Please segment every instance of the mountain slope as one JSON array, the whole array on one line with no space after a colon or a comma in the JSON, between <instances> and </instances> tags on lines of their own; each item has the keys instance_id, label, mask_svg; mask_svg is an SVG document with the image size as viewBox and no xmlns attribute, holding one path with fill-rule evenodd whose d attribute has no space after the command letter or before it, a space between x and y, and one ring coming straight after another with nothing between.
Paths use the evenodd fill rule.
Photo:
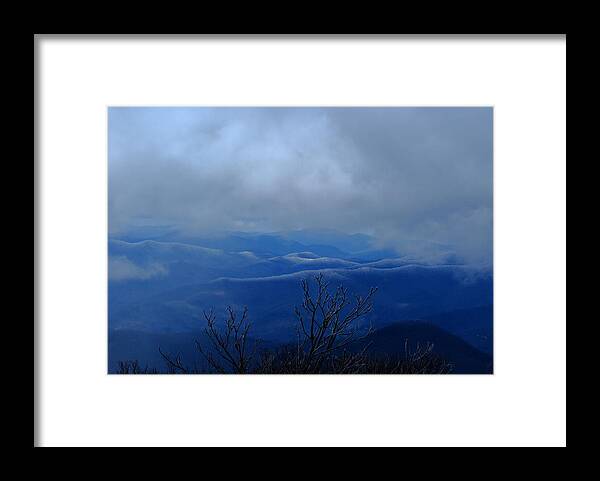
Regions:
<instances>
[{"instance_id":1,"label":"mountain slope","mask_svg":"<svg viewBox=\"0 0 600 481\"><path fill-rule=\"evenodd\" d=\"M491 356L478 350L460 338L430 323L421 321L404 321L377 330L367 338L366 342L371 343L370 352L375 355L400 355L404 353L406 343L413 353L418 343L423 347L429 343L433 344L433 352L453 364L453 373L461 374L468 373L492 373L493 369Z\"/></svg>"},{"instance_id":2,"label":"mountain slope","mask_svg":"<svg viewBox=\"0 0 600 481\"><path fill-rule=\"evenodd\" d=\"M478 349L490 354L493 352L493 305L487 305L485 306L480 306L469 309L461 309L424 317L429 321L438 326L464 339Z\"/></svg>"}]
</instances>

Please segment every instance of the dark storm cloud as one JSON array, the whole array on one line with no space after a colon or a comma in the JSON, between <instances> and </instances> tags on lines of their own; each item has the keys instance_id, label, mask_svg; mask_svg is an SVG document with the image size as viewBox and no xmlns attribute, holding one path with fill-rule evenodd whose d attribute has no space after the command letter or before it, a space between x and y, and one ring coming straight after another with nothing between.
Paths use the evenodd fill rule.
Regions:
<instances>
[{"instance_id":1,"label":"dark storm cloud","mask_svg":"<svg viewBox=\"0 0 600 481\"><path fill-rule=\"evenodd\" d=\"M135 225L176 225L185 231L203 233L220 230L273 231L296 229L331 228L350 233L361 232L374 235L382 245L424 255L434 255L445 249L452 249L472 263L491 263L492 221L492 108L213 108L111 108L109 112L109 229L114 233L125 231Z\"/></svg>"}]
</instances>

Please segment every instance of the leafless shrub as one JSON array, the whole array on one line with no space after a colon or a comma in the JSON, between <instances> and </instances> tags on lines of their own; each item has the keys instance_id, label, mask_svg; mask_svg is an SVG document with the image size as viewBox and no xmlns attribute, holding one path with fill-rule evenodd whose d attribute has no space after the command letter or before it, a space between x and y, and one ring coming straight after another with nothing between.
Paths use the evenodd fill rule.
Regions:
<instances>
[{"instance_id":1,"label":"leafless shrub","mask_svg":"<svg viewBox=\"0 0 600 481\"><path fill-rule=\"evenodd\" d=\"M167 370L169 374L188 374L193 372L182 363L179 353L175 356L164 353L159 346L159 352L165 362L167 366Z\"/></svg>"},{"instance_id":2,"label":"leafless shrub","mask_svg":"<svg viewBox=\"0 0 600 481\"><path fill-rule=\"evenodd\" d=\"M146 366L142 368L137 360L132 361L119 361L118 374L156 374L159 372L154 368L151 369Z\"/></svg>"},{"instance_id":3,"label":"leafless shrub","mask_svg":"<svg viewBox=\"0 0 600 481\"><path fill-rule=\"evenodd\" d=\"M414 350L411 349L407 338L405 344L404 357L386 355L382 357L372 356L367 357L367 362L365 368L365 372L375 374L446 374L451 373L453 369L453 365L437 355L433 351L434 346L433 343L427 343L424 347L417 343Z\"/></svg>"},{"instance_id":4,"label":"leafless shrub","mask_svg":"<svg viewBox=\"0 0 600 481\"><path fill-rule=\"evenodd\" d=\"M227 307L228 316L225 321L223 333L220 331L216 323L216 317L213 311L203 312L207 325L205 332L210 343L216 355L210 350L202 346L199 341L195 341L197 348L211 366L219 373L233 372L240 374L247 373L252 364L255 354L256 346L250 351L248 344L248 333L251 327L248 317L248 310L245 306L240 318L232 307Z\"/></svg>"},{"instance_id":5,"label":"leafless shrub","mask_svg":"<svg viewBox=\"0 0 600 481\"><path fill-rule=\"evenodd\" d=\"M248 309L245 307L240 318L232 307L228 307L223 331L218 327L216 316L213 310L203 312L206 325L204 331L209 342L209 347L203 346L201 342L195 340L196 347L213 370L219 373L229 373L244 374L248 373L254 359L256 347L249 351L248 344L248 335L251 325L248 319ZM180 373L187 374L204 372L196 367L190 368L184 365L179 355L174 356L165 353L159 348L160 353L166 363L169 373Z\"/></svg>"},{"instance_id":6,"label":"leafless shrub","mask_svg":"<svg viewBox=\"0 0 600 481\"><path fill-rule=\"evenodd\" d=\"M373 309L372 299L378 288L371 288L365 297L355 295L352 301L347 289L341 285L331 293L328 283L321 273L314 277L316 287L315 292L311 291L311 286L307 280L302 280L303 301L301 307L295 307L295 313L298 323L297 369L298 373L319 373L327 362L330 368L336 367L344 371L355 369L360 364L364 353L352 354L345 352L346 348L366 338L374 331L370 324L366 329L361 329L360 321L368 315ZM342 353L342 358L336 359Z\"/></svg>"}]
</instances>

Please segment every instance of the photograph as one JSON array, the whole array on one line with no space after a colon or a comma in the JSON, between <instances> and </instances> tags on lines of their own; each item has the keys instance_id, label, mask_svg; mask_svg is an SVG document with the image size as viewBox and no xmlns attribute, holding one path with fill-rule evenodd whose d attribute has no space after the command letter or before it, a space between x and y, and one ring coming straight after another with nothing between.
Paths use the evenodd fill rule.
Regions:
<instances>
[{"instance_id":1,"label":"photograph","mask_svg":"<svg viewBox=\"0 0 600 481\"><path fill-rule=\"evenodd\" d=\"M298 107L108 106L108 374L493 374L494 350L493 195L493 106Z\"/></svg>"},{"instance_id":2,"label":"photograph","mask_svg":"<svg viewBox=\"0 0 600 481\"><path fill-rule=\"evenodd\" d=\"M566 34L34 34L34 447L566 447Z\"/></svg>"}]
</instances>

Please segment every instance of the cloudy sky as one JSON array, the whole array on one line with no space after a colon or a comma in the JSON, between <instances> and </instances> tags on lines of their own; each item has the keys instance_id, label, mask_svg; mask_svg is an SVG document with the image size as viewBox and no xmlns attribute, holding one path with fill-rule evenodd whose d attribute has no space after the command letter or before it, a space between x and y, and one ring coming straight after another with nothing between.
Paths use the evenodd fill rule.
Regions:
<instances>
[{"instance_id":1,"label":"cloudy sky","mask_svg":"<svg viewBox=\"0 0 600 481\"><path fill-rule=\"evenodd\" d=\"M297 229L331 228L350 233L360 232L375 236L381 246L426 254L435 246L448 246L470 263L491 263L492 250L492 108L109 108L109 231L113 236L139 225L175 225L185 232L203 234L224 230L268 232Z\"/></svg>"}]
</instances>

